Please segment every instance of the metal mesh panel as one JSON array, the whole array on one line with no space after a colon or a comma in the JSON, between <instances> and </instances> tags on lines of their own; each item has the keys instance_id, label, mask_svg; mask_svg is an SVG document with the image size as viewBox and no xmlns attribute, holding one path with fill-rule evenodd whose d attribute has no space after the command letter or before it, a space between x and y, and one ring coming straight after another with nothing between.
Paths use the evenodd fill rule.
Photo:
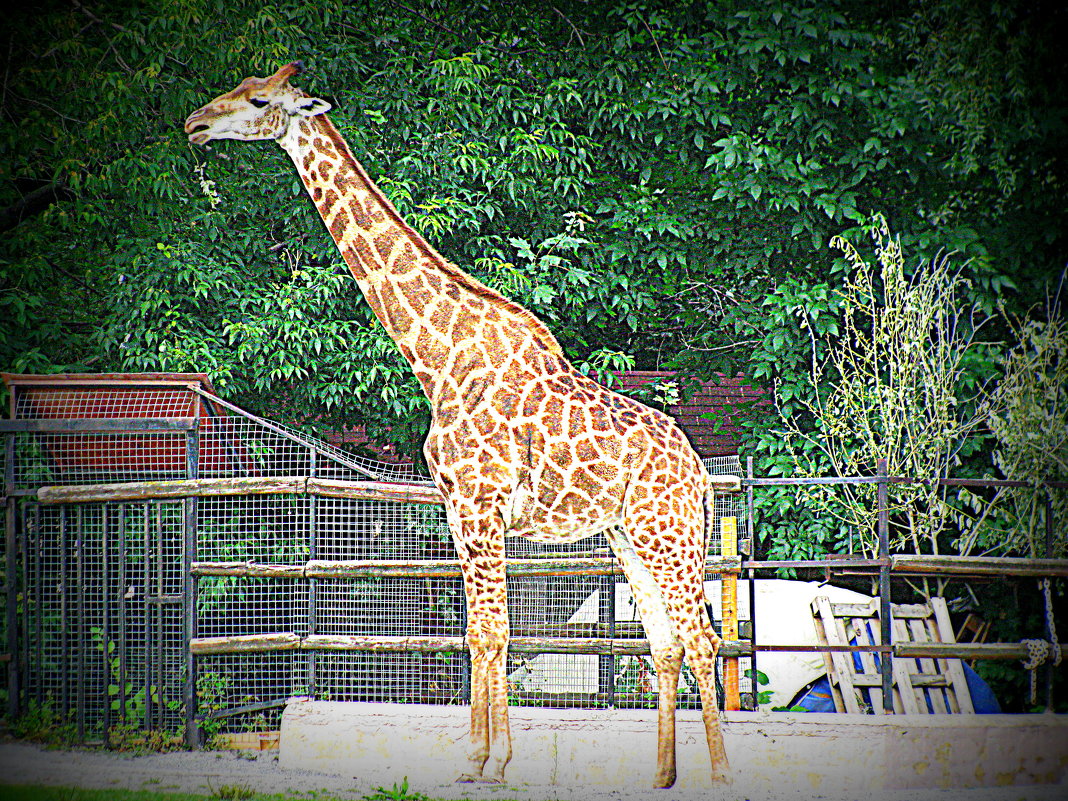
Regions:
<instances>
[{"instance_id":1,"label":"metal mesh panel","mask_svg":"<svg viewBox=\"0 0 1068 801\"><path fill-rule=\"evenodd\" d=\"M196 415L198 406L197 397L186 387L158 387L144 386L117 388L113 387L89 386L75 387L48 386L44 387L19 387L15 399L15 419L146 418L182 418Z\"/></svg>"},{"instance_id":2,"label":"metal mesh panel","mask_svg":"<svg viewBox=\"0 0 1068 801\"><path fill-rule=\"evenodd\" d=\"M369 560L402 563L456 559L445 517L440 506L287 494L201 497L195 501L146 501L49 507L23 503L21 579L27 598L20 642L26 694L72 712L88 737L118 722L174 730L183 723L182 692L189 663L204 729L231 731L277 725L281 704L294 693L339 700L451 703L467 700L469 663L463 645L466 611L460 578L403 578L365 573L357 577L317 578L300 574L308 560ZM189 454L196 455L196 475L208 479L282 477L428 482L409 468L358 458L275 423L260 420L195 387L54 390L19 390L19 413L29 419L42 414L72 418L196 418L196 431L37 431L17 434L15 471L20 487L183 479L190 477ZM626 584L620 576L510 577L510 625L515 638L644 637ZM555 653L512 652L507 661L511 703L574 706L655 704L655 677L649 658ZM230 639L267 635L295 638L360 638L409 637L422 643L414 652L296 649L189 656L184 629L188 561L203 563L254 563L298 567L294 576L197 575L195 582L194 637ZM509 558L611 554L604 536L567 544L546 544L511 538L506 545ZM717 495L716 515L733 515L744 525L735 496ZM684 671L680 704L697 704L696 688ZM738 472L737 460L713 460L712 472ZM195 553L184 554L182 542L195 532Z\"/></svg>"},{"instance_id":3,"label":"metal mesh panel","mask_svg":"<svg viewBox=\"0 0 1068 801\"><path fill-rule=\"evenodd\" d=\"M244 495L202 498L198 500L197 541L197 561L249 561L279 564L299 564L307 560L310 554L309 531L311 500L307 495L280 494L276 495Z\"/></svg>"},{"instance_id":4,"label":"metal mesh panel","mask_svg":"<svg viewBox=\"0 0 1068 801\"><path fill-rule=\"evenodd\" d=\"M208 732L264 731L278 728L286 699L298 695L306 695L308 691L308 655L292 651L281 652L232 654L197 657L196 689L199 713L206 722L202 727Z\"/></svg>"},{"instance_id":5,"label":"metal mesh panel","mask_svg":"<svg viewBox=\"0 0 1068 801\"><path fill-rule=\"evenodd\" d=\"M21 651L23 693L26 697L69 716L83 738L100 738L109 726L122 723L138 727L174 730L181 725L181 698L186 662L181 600L182 586L181 556L183 503L149 503L135 504L88 504L71 507L47 507L24 503L21 516L23 609Z\"/></svg>"},{"instance_id":6,"label":"metal mesh panel","mask_svg":"<svg viewBox=\"0 0 1068 801\"><path fill-rule=\"evenodd\" d=\"M184 479L187 473L186 436L180 432L146 433L49 433L23 433L16 435L16 457L14 473L16 489L50 485L88 484L156 480Z\"/></svg>"},{"instance_id":7,"label":"metal mesh panel","mask_svg":"<svg viewBox=\"0 0 1068 801\"><path fill-rule=\"evenodd\" d=\"M459 652L397 653L327 652L315 654L315 684L311 694L319 700L408 703L451 704L467 701L469 676L466 655Z\"/></svg>"}]
</instances>

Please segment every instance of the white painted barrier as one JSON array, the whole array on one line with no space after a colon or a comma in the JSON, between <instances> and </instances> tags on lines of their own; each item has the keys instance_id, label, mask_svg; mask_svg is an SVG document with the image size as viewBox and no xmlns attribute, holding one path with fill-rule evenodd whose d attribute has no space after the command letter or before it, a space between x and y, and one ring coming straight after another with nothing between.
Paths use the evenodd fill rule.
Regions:
<instances>
[{"instance_id":1,"label":"white painted barrier","mask_svg":"<svg viewBox=\"0 0 1068 801\"><path fill-rule=\"evenodd\" d=\"M852 716L829 714L733 712L724 715L725 743L734 779L733 794L767 795L779 786L808 787L815 793L858 793L926 788L958 788L1068 783L1068 717L1056 715ZM463 771L469 708L463 707L330 702L295 700L287 706L282 721L279 759L282 766L347 775L388 787L407 778L414 789L448 785ZM511 708L514 756L506 775L510 785L590 786L632 789L651 786L655 759L655 710L586 710ZM678 712L678 789L695 790L710 787L708 755L699 711Z\"/></svg>"}]
</instances>

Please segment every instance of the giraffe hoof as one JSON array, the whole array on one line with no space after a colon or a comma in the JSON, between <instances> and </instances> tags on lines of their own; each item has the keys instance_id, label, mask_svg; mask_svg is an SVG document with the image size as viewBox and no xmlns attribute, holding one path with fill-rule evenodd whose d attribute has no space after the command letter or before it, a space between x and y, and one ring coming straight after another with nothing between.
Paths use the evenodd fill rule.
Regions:
<instances>
[{"instance_id":1,"label":"giraffe hoof","mask_svg":"<svg viewBox=\"0 0 1068 801\"><path fill-rule=\"evenodd\" d=\"M455 783L467 783L490 784L503 784L503 779L480 775L464 774L457 778Z\"/></svg>"},{"instance_id":2,"label":"giraffe hoof","mask_svg":"<svg viewBox=\"0 0 1068 801\"><path fill-rule=\"evenodd\" d=\"M653 787L656 789L666 789L671 787L675 784L676 777L674 772L669 773L671 774L658 775L654 778Z\"/></svg>"}]
</instances>

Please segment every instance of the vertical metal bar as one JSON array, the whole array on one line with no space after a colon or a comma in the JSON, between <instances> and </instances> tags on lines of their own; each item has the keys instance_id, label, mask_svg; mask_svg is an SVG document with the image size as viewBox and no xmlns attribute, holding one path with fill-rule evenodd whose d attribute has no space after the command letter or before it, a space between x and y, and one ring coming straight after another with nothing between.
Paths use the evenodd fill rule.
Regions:
<instances>
[{"instance_id":1,"label":"vertical metal bar","mask_svg":"<svg viewBox=\"0 0 1068 801\"><path fill-rule=\"evenodd\" d=\"M134 589L127 586L127 554L126 525L127 505L119 505L118 510L118 542L119 548L118 571L119 606L118 611L119 622L116 643L116 651L118 659L118 677L116 698L117 720L125 724L127 707L126 696L128 670L127 666L128 636L127 606L128 592Z\"/></svg>"},{"instance_id":2,"label":"vertical metal bar","mask_svg":"<svg viewBox=\"0 0 1068 801\"><path fill-rule=\"evenodd\" d=\"M67 526L67 507L63 506L60 510L59 536L60 578L58 587L60 606L59 628L60 650L57 661L60 667L61 677L61 708L65 716L70 713L70 673L69 656L70 652L69 631L69 613L67 593L69 577Z\"/></svg>"},{"instance_id":3,"label":"vertical metal bar","mask_svg":"<svg viewBox=\"0 0 1068 801\"><path fill-rule=\"evenodd\" d=\"M45 601L42 580L43 545L41 541L41 524L39 507L35 507L36 532L36 545L34 555L35 621L34 632L36 685L36 699L39 705L44 702L43 676L44 654L43 609Z\"/></svg>"},{"instance_id":4,"label":"vertical metal bar","mask_svg":"<svg viewBox=\"0 0 1068 801\"><path fill-rule=\"evenodd\" d=\"M155 668L154 682L155 696L152 701L156 717L155 725L148 727L164 729L165 725L165 706L162 702L165 689L164 685L166 673L164 640L166 631L165 624L164 597L166 588L165 581L164 540L169 530L170 517L164 517L163 509L171 510L171 504L159 504L157 515L158 525L156 533L156 554L154 575L155 581L153 612L156 622L156 635L154 643L156 651L154 664ZM148 694L152 694L151 686Z\"/></svg>"},{"instance_id":5,"label":"vertical metal bar","mask_svg":"<svg viewBox=\"0 0 1068 801\"><path fill-rule=\"evenodd\" d=\"M5 620L7 635L7 650L11 658L8 667L8 698L7 711L10 721L19 715L19 645L17 608L18 590L17 505L13 494L15 487L15 433L5 434L4 486L5 502L5 559L6 613Z\"/></svg>"},{"instance_id":6,"label":"vertical metal bar","mask_svg":"<svg viewBox=\"0 0 1068 801\"><path fill-rule=\"evenodd\" d=\"M1053 487L1046 487L1044 554L1046 559L1052 558L1053 535ZM1046 661L1043 666L1043 676L1045 703L1045 712L1053 712L1053 691L1054 667L1051 661ZM1045 640L1052 642L1054 637L1052 617L1045 614L1045 593L1043 593L1042 604L1045 622ZM1053 579L1047 579L1052 585ZM1050 593L1054 588L1050 586Z\"/></svg>"},{"instance_id":7,"label":"vertical metal bar","mask_svg":"<svg viewBox=\"0 0 1068 801\"><path fill-rule=\"evenodd\" d=\"M750 555L756 558L758 541L754 523L754 490L751 483L747 488L746 492L747 520L747 531L751 540ZM753 456L747 456L747 475L749 479L754 479L754 473Z\"/></svg>"},{"instance_id":8,"label":"vertical metal bar","mask_svg":"<svg viewBox=\"0 0 1068 801\"><path fill-rule=\"evenodd\" d=\"M308 509L308 536L309 558L313 560L318 558L317 525L317 497L310 493L307 497ZM308 634L313 635L317 633L318 623L317 615L318 609L318 579L310 578L308 588ZM314 698L317 690L317 657L315 651L308 651L307 658L307 687L309 695ZM314 448L309 448L309 477L314 479L317 475L318 459L318 451Z\"/></svg>"},{"instance_id":9,"label":"vertical metal bar","mask_svg":"<svg viewBox=\"0 0 1068 801\"><path fill-rule=\"evenodd\" d=\"M465 647L461 652L461 701L469 704L471 699L471 679L472 667L469 647ZM468 613L464 580L459 580L460 591L458 595L460 625L466 639L468 623Z\"/></svg>"},{"instance_id":10,"label":"vertical metal bar","mask_svg":"<svg viewBox=\"0 0 1068 801\"><path fill-rule=\"evenodd\" d=\"M22 589L23 597L23 614L20 638L21 642L22 658L14 660L12 667L15 676L16 694L16 713L20 712L23 701L22 694L26 692L26 698L28 702L28 681L31 671L31 638L30 633L33 629L33 617L39 607L33 594L36 588L31 584L30 563L32 551L30 533L39 526L36 506L24 502L19 509L20 526L16 530L16 544L21 560Z\"/></svg>"},{"instance_id":11,"label":"vertical metal bar","mask_svg":"<svg viewBox=\"0 0 1068 801\"><path fill-rule=\"evenodd\" d=\"M754 524L754 491L751 484L747 489L746 496L747 532L751 541L750 553L743 557L743 561L748 558L756 558L757 550L757 539ZM755 645L757 641L757 618L755 572L751 567L748 572L749 581L750 637L751 642ZM758 665L757 652L754 647L750 658L751 672L751 684L753 696L753 710L758 709L759 687L758 678ZM753 456L747 456L747 475L750 479L754 478Z\"/></svg>"},{"instance_id":12,"label":"vertical metal bar","mask_svg":"<svg viewBox=\"0 0 1068 801\"><path fill-rule=\"evenodd\" d=\"M75 661L76 730L79 741L85 740L85 683L86 613L84 583L84 550L85 528L85 506L79 504L76 508L75 525L75 560L76 626L75 631L76 643L73 656Z\"/></svg>"},{"instance_id":13,"label":"vertical metal bar","mask_svg":"<svg viewBox=\"0 0 1068 801\"><path fill-rule=\"evenodd\" d=\"M600 577L598 599L598 622L605 628L607 638L615 639L615 578L612 574ZM599 656L598 661L599 672L598 691L609 707L615 707L615 665L616 655L611 653Z\"/></svg>"},{"instance_id":14,"label":"vertical metal bar","mask_svg":"<svg viewBox=\"0 0 1068 801\"><path fill-rule=\"evenodd\" d=\"M877 500L879 557L882 561L879 573L880 620L881 644L885 646L891 644L892 631L889 552L889 524L887 460L881 457L877 463ZM880 660L883 700L883 711L888 714L893 714L893 655L884 651Z\"/></svg>"},{"instance_id":15,"label":"vertical metal bar","mask_svg":"<svg viewBox=\"0 0 1068 801\"><path fill-rule=\"evenodd\" d=\"M142 607L144 616L145 636L143 647L143 707L144 716L141 724L143 729L148 730L152 712L151 699L151 689L153 673L153 641L158 634L155 630L155 623L150 598L152 594L152 549L151 544L152 522L151 505L146 503L144 509L142 533ZM155 504L158 515L159 504Z\"/></svg>"},{"instance_id":16,"label":"vertical metal bar","mask_svg":"<svg viewBox=\"0 0 1068 801\"><path fill-rule=\"evenodd\" d=\"M110 706L111 700L110 687L112 679L111 634L110 618L111 612L111 594L112 590L110 564L110 505L106 501L102 506L102 518L100 539L101 557L101 646L103 663L104 693L102 716L102 725L105 743L111 726Z\"/></svg>"},{"instance_id":17,"label":"vertical metal bar","mask_svg":"<svg viewBox=\"0 0 1068 801\"><path fill-rule=\"evenodd\" d=\"M197 635L197 583L192 571L192 564L196 559L198 532L198 499L194 497L185 498L184 538L182 568L183 595L185 599L183 622L183 651L185 666L185 683L183 695L183 706L185 714L185 743L192 748L198 748L202 745L197 717L196 674L196 662L191 650L191 642ZM186 433L186 471L189 479L199 478L200 454L200 417L196 426Z\"/></svg>"}]
</instances>

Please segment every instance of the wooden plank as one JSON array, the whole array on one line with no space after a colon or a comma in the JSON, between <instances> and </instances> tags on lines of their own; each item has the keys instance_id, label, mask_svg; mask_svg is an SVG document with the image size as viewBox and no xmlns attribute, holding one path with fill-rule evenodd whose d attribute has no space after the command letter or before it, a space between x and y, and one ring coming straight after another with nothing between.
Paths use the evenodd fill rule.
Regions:
<instances>
[{"instance_id":1,"label":"wooden plank","mask_svg":"<svg viewBox=\"0 0 1068 801\"><path fill-rule=\"evenodd\" d=\"M834 615L838 617L871 616L877 613L878 604L873 607L871 601L863 603L832 603L831 608ZM894 604L894 618L927 618L932 612L926 604Z\"/></svg>"},{"instance_id":2,"label":"wooden plank","mask_svg":"<svg viewBox=\"0 0 1068 801\"><path fill-rule=\"evenodd\" d=\"M893 659L892 671L901 701L901 710L908 714L917 714L926 713L926 703L917 697L918 693L911 683L908 660ZM893 619L892 624L893 639L899 642L909 640L906 622L902 620Z\"/></svg>"},{"instance_id":3,"label":"wooden plank","mask_svg":"<svg viewBox=\"0 0 1068 801\"><path fill-rule=\"evenodd\" d=\"M833 702L837 713L845 713L845 706L838 680L837 671L830 652L822 652L824 663ZM814 599L811 604L812 615L818 643L822 645L829 645L828 637L818 605Z\"/></svg>"},{"instance_id":4,"label":"wooden plank","mask_svg":"<svg viewBox=\"0 0 1068 801\"><path fill-rule=\"evenodd\" d=\"M298 477L262 477L258 478L209 478L118 483L112 484L53 486L41 487L37 492L37 500L43 504L50 504L181 498L249 494L297 494L304 491L306 479Z\"/></svg>"},{"instance_id":5,"label":"wooden plank","mask_svg":"<svg viewBox=\"0 0 1068 801\"><path fill-rule=\"evenodd\" d=\"M853 672L850 655L836 652L830 654L833 666L832 679L836 679L841 691L842 701L846 712L857 714L862 712L859 705L857 691L852 681ZM822 619L825 639L829 644L846 645L848 642L842 621L834 616L828 596L817 596L812 602L817 616Z\"/></svg>"},{"instance_id":6,"label":"wooden plank","mask_svg":"<svg viewBox=\"0 0 1068 801\"><path fill-rule=\"evenodd\" d=\"M914 555L893 555L891 559L891 570L898 573L929 574L933 573L946 574L985 576L1014 575L1019 576L1056 577L1068 577L1068 559L1035 559L1000 557L942 556Z\"/></svg>"},{"instance_id":7,"label":"wooden plank","mask_svg":"<svg viewBox=\"0 0 1068 801\"><path fill-rule=\"evenodd\" d=\"M947 714L954 711L953 706L952 692L947 692L949 685L948 679L943 687L934 687L930 686L923 688L917 682L917 675L940 672L940 666L933 660L929 658L919 658L910 661L915 662L919 674L914 672L910 675L910 680L923 702L921 706L930 701L932 714ZM937 641L937 633L932 630L933 621L929 617L925 619L911 619L906 621L909 634L908 639L913 642L926 642Z\"/></svg>"},{"instance_id":8,"label":"wooden plank","mask_svg":"<svg viewBox=\"0 0 1068 801\"><path fill-rule=\"evenodd\" d=\"M280 651L295 650L299 648L301 640L299 636L290 632L267 633L268 634L221 637L193 638L190 642L189 648L191 653L198 656L218 654Z\"/></svg>"},{"instance_id":9,"label":"wooden plank","mask_svg":"<svg viewBox=\"0 0 1068 801\"><path fill-rule=\"evenodd\" d=\"M311 478L307 480L307 492L320 496L362 500L373 500L440 505L444 505L444 498L435 486L427 484L409 484L368 481L344 481Z\"/></svg>"},{"instance_id":10,"label":"wooden plank","mask_svg":"<svg viewBox=\"0 0 1068 801\"><path fill-rule=\"evenodd\" d=\"M285 579L305 578L305 564L286 565L249 562L192 562L190 569L190 573L195 576L220 576L261 577Z\"/></svg>"},{"instance_id":11,"label":"wooden plank","mask_svg":"<svg viewBox=\"0 0 1068 801\"><path fill-rule=\"evenodd\" d=\"M943 671L950 679L954 689L954 693L957 704L961 713L974 715L975 711L963 666L959 658L939 660L939 664ZM931 604L937 626L940 640L944 643L954 642L955 637L947 605L943 597L931 598Z\"/></svg>"},{"instance_id":12,"label":"wooden plank","mask_svg":"<svg viewBox=\"0 0 1068 801\"><path fill-rule=\"evenodd\" d=\"M721 582L721 614L723 638L736 641L738 634L737 574L725 575ZM739 661L737 657L725 657L723 661L723 682L724 708L727 712L740 710L740 686ZM720 520L721 552L723 556L737 556L737 520L733 517L725 517Z\"/></svg>"},{"instance_id":13,"label":"wooden plank","mask_svg":"<svg viewBox=\"0 0 1068 801\"><path fill-rule=\"evenodd\" d=\"M860 674L853 677L854 683L859 684L861 679L871 678L874 682L869 685L870 704L874 710L881 711L883 707L882 677L876 662L874 654L870 652L860 652L861 669ZM863 617L854 616L854 635L859 645L877 645L879 638L877 630L870 637L867 625L857 626L858 622L865 622L873 619L878 607L877 599L873 599L870 603L860 606L859 612ZM880 658L888 658L886 654Z\"/></svg>"}]
</instances>

